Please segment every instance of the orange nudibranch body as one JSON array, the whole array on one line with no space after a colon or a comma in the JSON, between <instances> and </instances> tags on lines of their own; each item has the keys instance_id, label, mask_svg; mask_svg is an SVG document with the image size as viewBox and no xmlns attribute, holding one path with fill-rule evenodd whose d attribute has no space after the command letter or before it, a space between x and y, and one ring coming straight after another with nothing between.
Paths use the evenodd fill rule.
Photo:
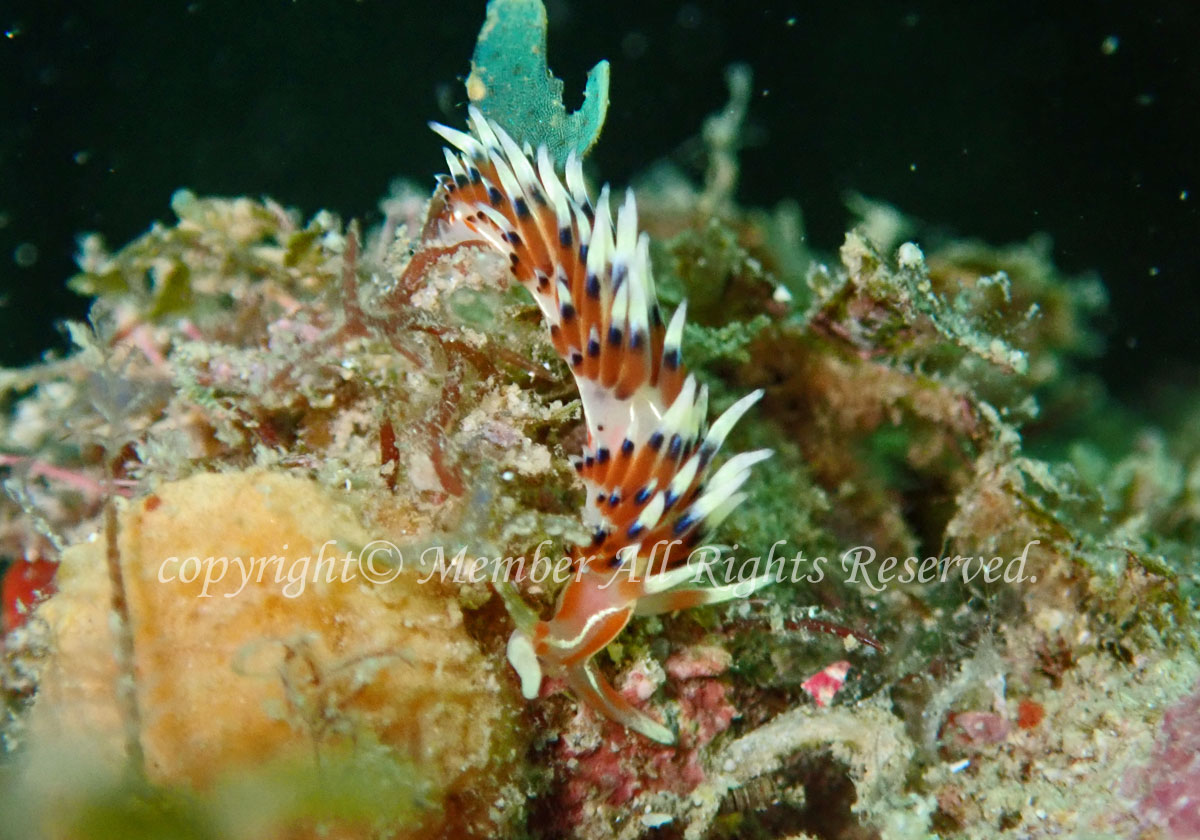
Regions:
<instances>
[{"instance_id":1,"label":"orange nudibranch body","mask_svg":"<svg viewBox=\"0 0 1200 840\"><path fill-rule=\"evenodd\" d=\"M436 246L476 240L509 256L513 276L532 293L546 320L554 347L570 368L580 392L589 442L574 464L588 492L583 517L594 530L593 543L577 556L577 573L563 589L553 618L536 620L528 608L508 601L517 625L507 650L527 698L537 697L544 673L562 677L583 703L662 744L675 742L672 730L632 706L593 669L590 659L620 633L633 614L648 615L745 596L769 582L769 576L726 586L688 587L697 571L687 565L687 554L745 498L741 488L754 464L770 456L767 450L737 454L709 476L710 463L736 421L762 396L759 390L735 402L710 427L707 422L708 391L687 374L680 354L686 307L681 305L664 325L651 272L648 235L637 231L637 206L630 191L614 220L605 186L593 208L577 158L570 156L561 180L545 148L520 147L502 128L470 108L471 134L431 124L457 151L445 150L450 175L441 177L424 235Z\"/></svg>"}]
</instances>

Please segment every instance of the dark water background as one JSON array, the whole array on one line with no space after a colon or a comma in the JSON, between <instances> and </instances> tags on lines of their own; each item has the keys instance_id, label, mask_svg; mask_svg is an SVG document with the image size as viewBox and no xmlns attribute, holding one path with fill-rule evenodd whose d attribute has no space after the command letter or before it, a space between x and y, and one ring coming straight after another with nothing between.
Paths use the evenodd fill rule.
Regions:
<instances>
[{"instance_id":1,"label":"dark water background","mask_svg":"<svg viewBox=\"0 0 1200 840\"><path fill-rule=\"evenodd\" d=\"M844 194L853 189L952 231L1001 243L1046 230L1054 236L1056 260L1066 271L1098 270L1113 297L1106 355L1092 366L1131 403L1158 382L1191 378L1200 366L1200 45L1200 2L694 2L549 0L551 67L568 82L567 103L575 105L586 69L602 57L612 61L612 108L594 160L599 175L620 184L664 155L688 159L682 145L725 99L724 67L743 60L755 70L751 147L744 151L741 202L766 206L789 196L801 202L812 243L833 251L848 223ZM200 193L269 195L309 215L321 207L368 219L396 175L428 185L443 165L438 141L424 126L430 118L461 125L462 84L484 8L483 0L294 0L74 3L45 0L0 0L0 364L27 363L61 340L53 322L84 313L84 303L62 287L71 272L75 233L94 229L119 246L158 220L170 221L169 196L182 185Z\"/></svg>"}]
</instances>

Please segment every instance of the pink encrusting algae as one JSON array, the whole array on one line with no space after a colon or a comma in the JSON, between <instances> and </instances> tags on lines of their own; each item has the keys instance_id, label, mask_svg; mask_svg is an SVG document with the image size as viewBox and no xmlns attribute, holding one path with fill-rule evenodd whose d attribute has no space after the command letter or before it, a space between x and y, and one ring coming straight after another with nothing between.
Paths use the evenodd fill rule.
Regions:
<instances>
[{"instance_id":1,"label":"pink encrusting algae","mask_svg":"<svg viewBox=\"0 0 1200 840\"><path fill-rule=\"evenodd\" d=\"M508 657L521 679L524 696L537 697L544 673L562 677L580 699L607 716L656 741L670 745L677 739L672 731L632 705L591 667L591 658L618 635L633 615L653 615L745 596L769 582L770 576L709 589L685 586L696 572L686 564L688 553L744 499L740 490L754 464L770 456L769 449L735 455L709 477L708 468L734 424L763 394L758 390L736 402L709 427L707 421L708 391L687 374L680 354L686 307L681 305L666 324L659 309L650 263L648 234L637 232L637 208L631 191L613 221L607 185L594 206L586 191L580 161L572 154L565 164L565 186L546 149L520 148L502 127L470 109L471 134L436 124L431 127L459 151L445 150L450 175L441 177L425 232L426 241L442 246L479 241L509 256L512 275L532 293L547 322L554 347L572 371L583 405L589 443L574 464L586 487L585 521L595 531L591 545L579 548L572 559L576 573L563 589L553 618L541 621L512 593L501 590L518 625L508 644Z\"/></svg>"},{"instance_id":2,"label":"pink encrusting algae","mask_svg":"<svg viewBox=\"0 0 1200 840\"><path fill-rule=\"evenodd\" d=\"M1157 747L1149 764L1139 772L1130 773L1125 782L1125 794L1142 794L1134 809L1140 827L1145 831L1155 829L1171 840L1183 840L1200 836L1200 687L1166 711Z\"/></svg>"}]
</instances>

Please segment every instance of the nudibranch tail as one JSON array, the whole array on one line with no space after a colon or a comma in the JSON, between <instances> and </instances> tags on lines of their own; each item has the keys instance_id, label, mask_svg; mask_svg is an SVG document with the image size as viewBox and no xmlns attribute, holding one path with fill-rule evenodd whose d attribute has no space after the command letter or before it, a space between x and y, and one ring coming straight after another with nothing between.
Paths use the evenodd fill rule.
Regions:
<instances>
[{"instance_id":1,"label":"nudibranch tail","mask_svg":"<svg viewBox=\"0 0 1200 840\"><path fill-rule=\"evenodd\" d=\"M589 660L619 633L633 614L653 614L745 596L769 582L768 577L709 588L682 588L696 573L686 566L688 551L706 538L745 497L741 490L754 465L771 455L767 449L735 455L709 476L710 465L734 425L763 395L759 390L735 402L709 426L707 389L687 373L681 354L687 304L681 304L666 322L659 306L651 267L649 236L638 231L636 200L629 190L614 217L607 185L591 203L577 156L569 155L561 178L545 148L520 147L503 128L469 108L470 134L431 122L431 127L454 148L444 150L449 174L440 177L424 235L446 246L476 240L508 256L513 276L531 292L547 323L553 346L569 367L579 390L588 436L587 447L573 463L586 488L585 522L594 530L593 542L576 554L577 573L564 588L553 618L538 622L512 589L501 590L517 624L507 650L527 698L536 697L544 671L564 678L581 701L655 741L674 742L668 728L633 707L595 672Z\"/></svg>"}]
</instances>

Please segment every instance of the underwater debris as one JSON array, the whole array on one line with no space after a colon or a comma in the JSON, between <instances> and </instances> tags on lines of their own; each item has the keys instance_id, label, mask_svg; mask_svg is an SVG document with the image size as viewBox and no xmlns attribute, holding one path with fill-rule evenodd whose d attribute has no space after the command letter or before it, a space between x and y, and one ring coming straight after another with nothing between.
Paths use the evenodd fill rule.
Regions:
<instances>
[{"instance_id":1,"label":"underwater debris","mask_svg":"<svg viewBox=\"0 0 1200 840\"><path fill-rule=\"evenodd\" d=\"M705 179L705 188L697 205L697 212L700 217L732 216L739 170L736 152L751 97L753 74L749 65L739 64L726 69L726 80L730 97L724 109L706 119L703 128L703 137L709 150L709 161Z\"/></svg>"},{"instance_id":2,"label":"underwater debris","mask_svg":"<svg viewBox=\"0 0 1200 840\"><path fill-rule=\"evenodd\" d=\"M915 827L923 824L923 802L904 794L901 777L914 748L895 720L878 702L864 702L851 709L838 708L815 710L811 707L796 708L779 716L772 721L726 744L711 757L712 775L693 792L680 819L687 825L684 838L703 838L717 816L723 799L731 792L783 770L788 760L805 747L831 746L834 758L847 768L857 790L856 812L885 817L893 824L876 824L887 837L912 836L901 827L905 822Z\"/></svg>"},{"instance_id":3,"label":"underwater debris","mask_svg":"<svg viewBox=\"0 0 1200 840\"><path fill-rule=\"evenodd\" d=\"M817 706L822 707L827 706L846 681L848 673L852 666L849 662L843 660L827 666L803 682L801 686L813 699Z\"/></svg>"}]
</instances>

